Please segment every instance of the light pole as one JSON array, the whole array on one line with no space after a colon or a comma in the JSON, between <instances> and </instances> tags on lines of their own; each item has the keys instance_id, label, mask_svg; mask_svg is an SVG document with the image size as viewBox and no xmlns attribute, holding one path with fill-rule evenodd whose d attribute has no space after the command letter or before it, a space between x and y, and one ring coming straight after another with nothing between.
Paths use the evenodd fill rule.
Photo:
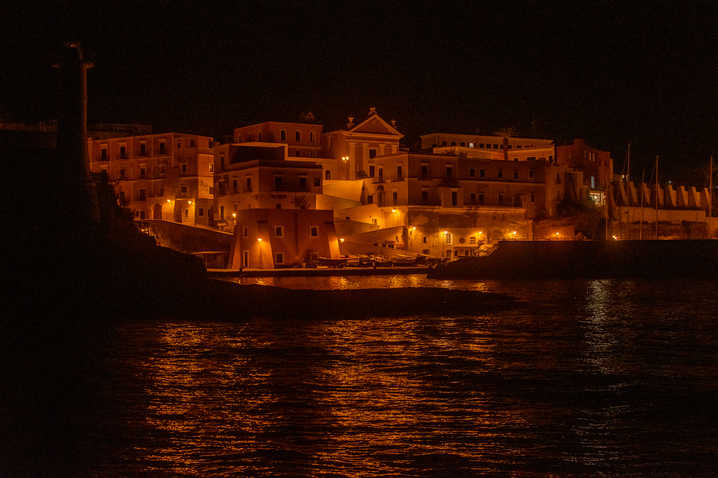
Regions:
<instances>
[{"instance_id":1,"label":"light pole","mask_svg":"<svg viewBox=\"0 0 718 478\"><path fill-rule=\"evenodd\" d=\"M345 179L349 179L349 156L347 155L343 156L342 155L341 159L345 165L346 172L345 175Z\"/></svg>"}]
</instances>

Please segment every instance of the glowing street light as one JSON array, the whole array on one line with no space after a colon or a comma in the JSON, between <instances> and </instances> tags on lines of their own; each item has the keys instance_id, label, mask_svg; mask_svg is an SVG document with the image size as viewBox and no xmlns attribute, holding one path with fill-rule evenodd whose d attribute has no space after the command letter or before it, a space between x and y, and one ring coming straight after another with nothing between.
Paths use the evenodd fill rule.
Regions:
<instances>
[{"instance_id":1,"label":"glowing street light","mask_svg":"<svg viewBox=\"0 0 718 478\"><path fill-rule=\"evenodd\" d=\"M393 208L391 210L392 213L397 213L398 211L397 209Z\"/></svg>"},{"instance_id":2,"label":"glowing street light","mask_svg":"<svg viewBox=\"0 0 718 478\"><path fill-rule=\"evenodd\" d=\"M344 238L340 238L339 240L342 244L343 242L344 244L345 240Z\"/></svg>"},{"instance_id":3,"label":"glowing street light","mask_svg":"<svg viewBox=\"0 0 718 478\"><path fill-rule=\"evenodd\" d=\"M232 214L232 218L236 219L237 215L236 212L233 212Z\"/></svg>"},{"instance_id":4,"label":"glowing street light","mask_svg":"<svg viewBox=\"0 0 718 478\"><path fill-rule=\"evenodd\" d=\"M257 238L257 241L260 243L264 240L260 237L261 238Z\"/></svg>"},{"instance_id":5,"label":"glowing street light","mask_svg":"<svg viewBox=\"0 0 718 478\"><path fill-rule=\"evenodd\" d=\"M614 240L618 240L618 237L616 235L612 235L612 239Z\"/></svg>"}]
</instances>

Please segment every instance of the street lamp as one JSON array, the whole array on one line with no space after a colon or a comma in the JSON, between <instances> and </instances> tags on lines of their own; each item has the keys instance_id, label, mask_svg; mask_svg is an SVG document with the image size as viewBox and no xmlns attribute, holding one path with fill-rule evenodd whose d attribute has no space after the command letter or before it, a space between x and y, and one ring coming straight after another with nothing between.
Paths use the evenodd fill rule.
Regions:
<instances>
[{"instance_id":1,"label":"street lamp","mask_svg":"<svg viewBox=\"0 0 718 478\"><path fill-rule=\"evenodd\" d=\"M349 156L347 155L345 155L341 157L341 160L345 163L346 174L345 179L349 179Z\"/></svg>"}]
</instances>

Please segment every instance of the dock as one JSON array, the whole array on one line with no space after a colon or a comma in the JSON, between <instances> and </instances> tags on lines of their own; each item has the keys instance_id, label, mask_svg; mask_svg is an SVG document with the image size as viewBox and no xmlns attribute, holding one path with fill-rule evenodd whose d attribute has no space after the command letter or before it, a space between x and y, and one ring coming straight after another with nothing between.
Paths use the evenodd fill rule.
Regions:
<instances>
[{"instance_id":1,"label":"dock","mask_svg":"<svg viewBox=\"0 0 718 478\"><path fill-rule=\"evenodd\" d=\"M429 271L429 267L423 266L400 266L386 267L378 266L376 267L332 267L298 268L246 269L207 269L208 275L213 278L240 277L304 277L330 276L363 275L385 275L408 274L425 274Z\"/></svg>"}]
</instances>

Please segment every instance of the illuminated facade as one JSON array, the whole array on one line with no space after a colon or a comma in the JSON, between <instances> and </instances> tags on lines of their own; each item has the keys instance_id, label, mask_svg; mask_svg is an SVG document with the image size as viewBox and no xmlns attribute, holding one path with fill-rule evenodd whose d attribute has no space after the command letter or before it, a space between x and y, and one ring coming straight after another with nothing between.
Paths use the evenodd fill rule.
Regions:
<instances>
[{"instance_id":1,"label":"illuminated facade","mask_svg":"<svg viewBox=\"0 0 718 478\"><path fill-rule=\"evenodd\" d=\"M287 145L257 142L216 146L215 151L215 187L216 203L214 219L217 226L223 228L232 228L238 220L237 212L247 209L316 209L316 196L322 193L322 167L314 163L287 161Z\"/></svg>"},{"instance_id":2,"label":"illuminated facade","mask_svg":"<svg viewBox=\"0 0 718 478\"><path fill-rule=\"evenodd\" d=\"M244 209L237 212L237 225L234 231L234 240L230 256L230 268L249 268L300 267L319 258L337 258L339 254L339 243L335 234L332 211L322 210L277 209L267 208L263 209Z\"/></svg>"},{"instance_id":3,"label":"illuminated facade","mask_svg":"<svg viewBox=\"0 0 718 478\"><path fill-rule=\"evenodd\" d=\"M193 225L209 225L210 210L213 204L214 159L212 138L198 135L175 133L93 139L89 140L90 170L95 173L106 173L122 205L129 208L137 220L150 219L164 220Z\"/></svg>"}]
</instances>

